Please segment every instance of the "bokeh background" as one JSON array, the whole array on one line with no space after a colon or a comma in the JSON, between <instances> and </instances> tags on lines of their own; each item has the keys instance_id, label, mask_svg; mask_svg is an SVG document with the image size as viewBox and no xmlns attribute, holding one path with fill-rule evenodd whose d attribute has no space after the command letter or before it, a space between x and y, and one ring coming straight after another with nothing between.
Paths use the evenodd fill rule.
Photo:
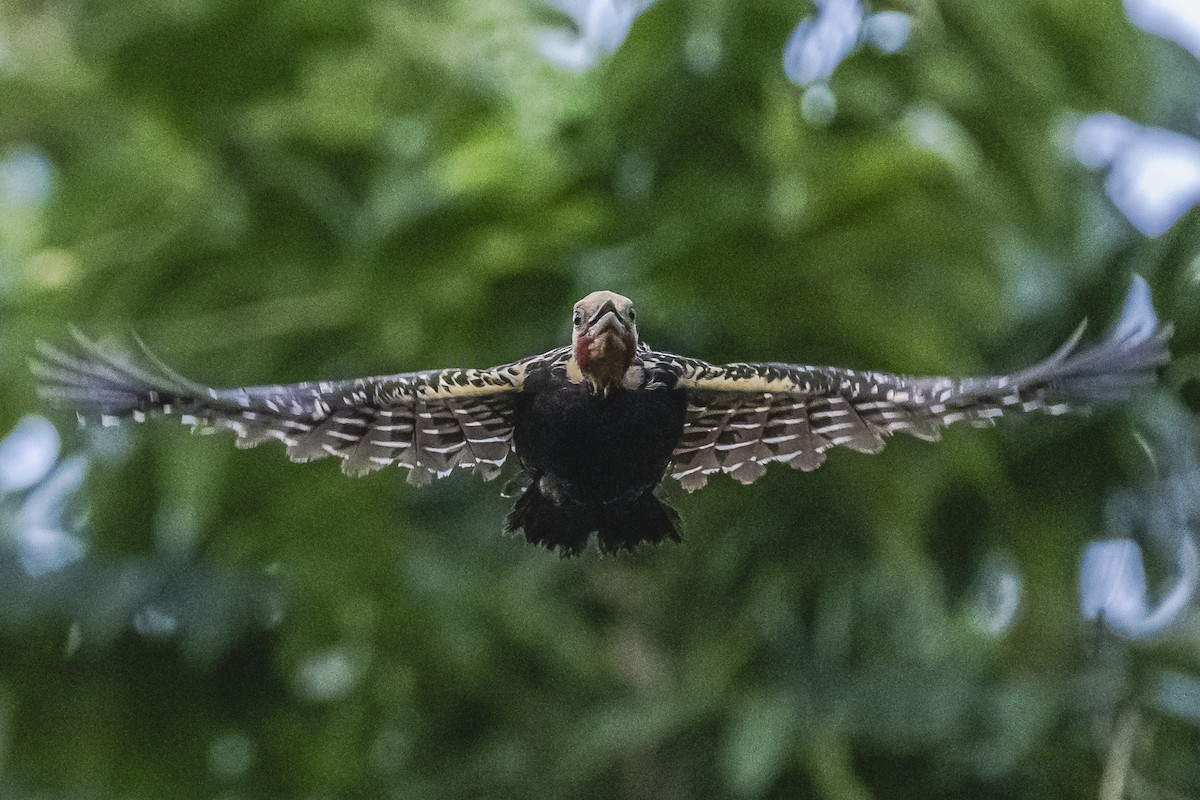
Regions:
<instances>
[{"instance_id":1,"label":"bokeh background","mask_svg":"<svg viewBox=\"0 0 1200 800\"><path fill-rule=\"evenodd\" d=\"M909 1L562 0L555 6L511 0L9 0L0 6L0 510L0 797L18 799L256 798L1172 798L1200 796L1200 619L1193 613L1200 486L1194 414L1200 406L1200 211L1200 26L1190 0L916 0ZM395 470L349 481L331 461L294 466L273 446L238 452L226 436L197 438L173 424L93 432L40 405L26 364L38 340L64 342L70 325L126 343L134 331L186 375L222 386L502 363L565 342L571 303L598 287L634 297L644 338L656 347L714 360L783 360L932 374L1000 373L1047 355L1087 316L1095 334L1114 317L1134 271L1148 277L1160 315L1176 323L1175 362L1158 393L1085 417L1009 420L992 431L954 430L938 445L898 437L878 456L836 452L812 475L777 467L751 488L720 478L692 497L668 487L684 514L686 542L615 558L560 559L499 532L509 501L465 473L416 490Z\"/></svg>"}]
</instances>

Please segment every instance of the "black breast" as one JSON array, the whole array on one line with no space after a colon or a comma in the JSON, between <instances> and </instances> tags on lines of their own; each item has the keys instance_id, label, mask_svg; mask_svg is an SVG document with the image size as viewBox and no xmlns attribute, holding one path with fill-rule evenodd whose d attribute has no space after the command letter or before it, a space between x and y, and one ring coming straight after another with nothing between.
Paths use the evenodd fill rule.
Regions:
<instances>
[{"instance_id":1,"label":"black breast","mask_svg":"<svg viewBox=\"0 0 1200 800\"><path fill-rule=\"evenodd\" d=\"M514 449L529 474L559 496L555 500L582 503L603 503L633 499L660 483L666 465L682 434L687 402L685 390L676 388L676 377L668 372L642 383L652 388L616 389L605 396L590 393L584 386L570 382L562 368L547 368L529 374L515 408Z\"/></svg>"}]
</instances>

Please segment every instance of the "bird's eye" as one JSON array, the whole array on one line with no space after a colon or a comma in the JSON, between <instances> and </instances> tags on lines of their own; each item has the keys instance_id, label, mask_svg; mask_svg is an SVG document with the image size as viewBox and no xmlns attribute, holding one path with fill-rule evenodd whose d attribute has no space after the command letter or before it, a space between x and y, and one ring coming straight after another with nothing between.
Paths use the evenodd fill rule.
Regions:
<instances>
[{"instance_id":1,"label":"bird's eye","mask_svg":"<svg viewBox=\"0 0 1200 800\"><path fill-rule=\"evenodd\" d=\"M572 321L575 326L578 326L582 324L583 320L582 314L577 309L573 315Z\"/></svg>"},{"instance_id":2,"label":"bird's eye","mask_svg":"<svg viewBox=\"0 0 1200 800\"><path fill-rule=\"evenodd\" d=\"M636 319L636 313L632 307L628 309L628 317L631 322Z\"/></svg>"}]
</instances>

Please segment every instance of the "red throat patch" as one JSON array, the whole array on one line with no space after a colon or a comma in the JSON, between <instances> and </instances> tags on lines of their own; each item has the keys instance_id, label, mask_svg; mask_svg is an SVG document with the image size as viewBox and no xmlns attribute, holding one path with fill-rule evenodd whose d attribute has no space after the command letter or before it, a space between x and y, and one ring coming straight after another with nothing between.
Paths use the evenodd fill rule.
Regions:
<instances>
[{"instance_id":1,"label":"red throat patch","mask_svg":"<svg viewBox=\"0 0 1200 800\"><path fill-rule=\"evenodd\" d=\"M576 341L574 351L575 359L583 375L597 388L604 389L620 384L633 361L634 349L624 338L612 332L605 332L595 337L581 335Z\"/></svg>"}]
</instances>

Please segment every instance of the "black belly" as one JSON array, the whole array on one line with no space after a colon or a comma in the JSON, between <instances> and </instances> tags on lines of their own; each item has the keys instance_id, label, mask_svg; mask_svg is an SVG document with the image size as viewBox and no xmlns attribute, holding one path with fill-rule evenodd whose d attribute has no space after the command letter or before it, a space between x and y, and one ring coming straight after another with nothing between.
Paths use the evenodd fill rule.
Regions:
<instances>
[{"instance_id":1,"label":"black belly","mask_svg":"<svg viewBox=\"0 0 1200 800\"><path fill-rule=\"evenodd\" d=\"M665 467L683 431L687 400L685 391L674 388L673 375L655 383L656 389L615 389L607 397L591 393L583 386L569 382L562 370L543 369L529 375L516 405L513 438L515 452L528 473L552 502L588 504L628 502L654 488L662 479Z\"/></svg>"}]
</instances>

